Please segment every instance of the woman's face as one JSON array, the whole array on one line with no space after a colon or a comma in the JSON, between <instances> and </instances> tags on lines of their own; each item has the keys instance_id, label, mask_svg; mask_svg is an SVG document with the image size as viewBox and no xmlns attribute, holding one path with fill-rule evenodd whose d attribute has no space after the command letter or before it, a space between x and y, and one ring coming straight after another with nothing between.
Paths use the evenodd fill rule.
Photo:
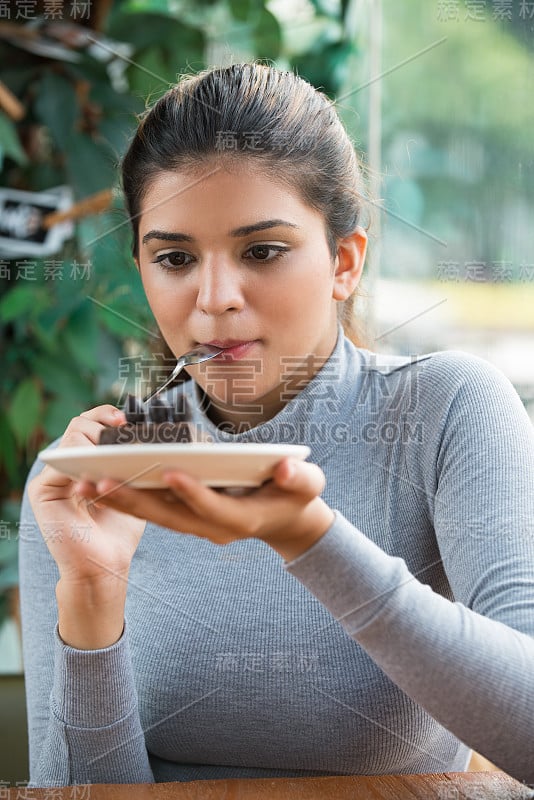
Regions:
<instances>
[{"instance_id":1,"label":"woman's face","mask_svg":"<svg viewBox=\"0 0 534 800\"><path fill-rule=\"evenodd\" d=\"M215 166L194 172L167 172L156 177L144 199L139 226L139 268L147 298L163 335L174 354L178 356L201 343L211 343L226 348L221 356L187 370L216 405L215 421L240 419L254 425L272 417L291 398L291 387L302 388L332 352L337 336L336 301L345 299L358 281L365 250L365 234L361 232L347 240L334 262L329 252L323 215L303 203L297 195L261 172L242 169L229 171Z\"/></svg>"}]
</instances>

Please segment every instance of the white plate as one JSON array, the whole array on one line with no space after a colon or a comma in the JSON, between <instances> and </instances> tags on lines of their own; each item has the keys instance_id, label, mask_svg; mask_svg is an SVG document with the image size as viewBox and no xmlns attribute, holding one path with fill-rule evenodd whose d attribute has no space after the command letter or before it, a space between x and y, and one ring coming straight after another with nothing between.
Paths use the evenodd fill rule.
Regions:
<instances>
[{"instance_id":1,"label":"white plate","mask_svg":"<svg viewBox=\"0 0 534 800\"><path fill-rule=\"evenodd\" d=\"M160 488L165 486L162 479L162 472L170 468L180 469L211 487L251 487L258 486L271 477L275 465L283 458L289 456L303 460L310 454L310 448L303 445L236 443L185 443L172 444L147 444L101 445L44 450L38 455L41 460L73 478L86 478L94 482L102 478L111 478L124 481L137 488Z\"/></svg>"}]
</instances>

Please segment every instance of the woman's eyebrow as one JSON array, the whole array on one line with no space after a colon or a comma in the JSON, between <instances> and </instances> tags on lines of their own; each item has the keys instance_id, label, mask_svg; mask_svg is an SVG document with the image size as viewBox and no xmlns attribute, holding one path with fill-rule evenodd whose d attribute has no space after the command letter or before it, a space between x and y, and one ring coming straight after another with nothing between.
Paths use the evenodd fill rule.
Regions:
<instances>
[{"instance_id":1,"label":"woman's eyebrow","mask_svg":"<svg viewBox=\"0 0 534 800\"><path fill-rule=\"evenodd\" d=\"M157 230L152 230L143 236L142 243L144 244L151 240L155 239L165 241L174 241L179 242L183 241L192 242L195 240L192 236L183 233L175 232L169 232Z\"/></svg>"},{"instance_id":2,"label":"woman's eyebrow","mask_svg":"<svg viewBox=\"0 0 534 800\"><path fill-rule=\"evenodd\" d=\"M276 227L289 227L298 229L299 225L280 219L275 219L271 220L266 220L240 227L231 231L229 235L236 238L246 236L252 233L269 229ZM144 244L151 240L155 239L163 241L182 242L193 242L195 238L185 233L175 232L171 232L156 230L152 230L143 236L142 243Z\"/></svg>"},{"instance_id":3,"label":"woman's eyebrow","mask_svg":"<svg viewBox=\"0 0 534 800\"><path fill-rule=\"evenodd\" d=\"M231 237L240 237L248 235L255 232L277 227L284 227L299 228L296 224L280 219L275 219L271 220L265 220L253 224L240 227L229 232Z\"/></svg>"}]
</instances>

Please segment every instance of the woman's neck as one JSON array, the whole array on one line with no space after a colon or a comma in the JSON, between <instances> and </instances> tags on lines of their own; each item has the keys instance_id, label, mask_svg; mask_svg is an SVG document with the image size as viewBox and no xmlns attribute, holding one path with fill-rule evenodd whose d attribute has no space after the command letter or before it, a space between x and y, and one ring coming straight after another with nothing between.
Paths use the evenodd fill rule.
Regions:
<instances>
[{"instance_id":1,"label":"woman's neck","mask_svg":"<svg viewBox=\"0 0 534 800\"><path fill-rule=\"evenodd\" d=\"M241 433L256 427L272 419L287 405L289 401L297 398L300 393L314 377L327 360L326 356L319 364L317 358L313 360L313 368L308 375L303 375L300 371L272 389L268 394L247 403L228 405L217 399L210 398L201 388L202 408L205 414L213 424L233 434Z\"/></svg>"}]
</instances>

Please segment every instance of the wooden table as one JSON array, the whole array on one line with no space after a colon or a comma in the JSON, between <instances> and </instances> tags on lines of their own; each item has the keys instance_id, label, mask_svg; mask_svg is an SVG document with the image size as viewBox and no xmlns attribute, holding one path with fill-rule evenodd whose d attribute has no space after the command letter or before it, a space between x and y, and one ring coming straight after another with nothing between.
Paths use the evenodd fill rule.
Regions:
<instances>
[{"instance_id":1,"label":"wooden table","mask_svg":"<svg viewBox=\"0 0 534 800\"><path fill-rule=\"evenodd\" d=\"M139 784L133 785L98 785L74 786L57 789L28 789L24 787L13 788L3 793L2 800L526 800L534 797L534 791L501 772L480 772L392 776L392 775L367 777L361 776L292 779L239 779L182 783Z\"/></svg>"}]
</instances>

